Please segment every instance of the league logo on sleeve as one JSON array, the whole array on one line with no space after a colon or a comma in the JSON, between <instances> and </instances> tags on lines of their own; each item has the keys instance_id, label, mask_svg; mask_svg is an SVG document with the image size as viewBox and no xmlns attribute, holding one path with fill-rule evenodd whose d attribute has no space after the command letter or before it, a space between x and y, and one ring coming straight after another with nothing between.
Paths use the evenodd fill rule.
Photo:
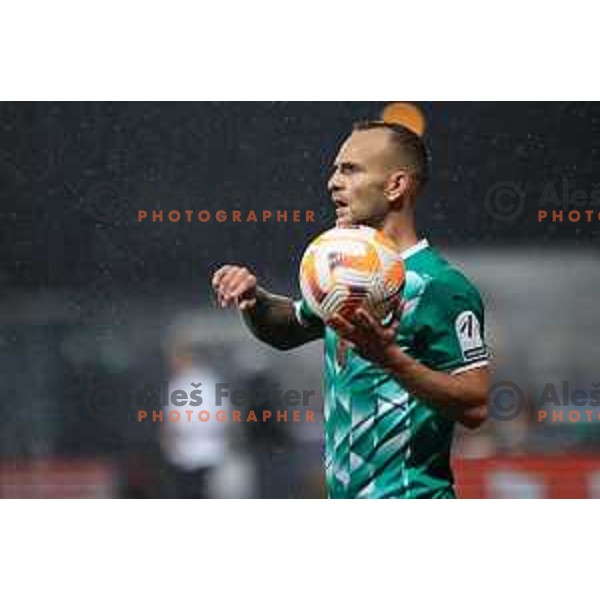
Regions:
<instances>
[{"instance_id":1,"label":"league logo on sleeve","mask_svg":"<svg viewBox=\"0 0 600 600\"><path fill-rule=\"evenodd\" d=\"M487 357L487 352L482 338L480 324L475 314L471 311L465 311L460 313L455 322L455 329L464 360L471 361L475 359Z\"/></svg>"}]
</instances>

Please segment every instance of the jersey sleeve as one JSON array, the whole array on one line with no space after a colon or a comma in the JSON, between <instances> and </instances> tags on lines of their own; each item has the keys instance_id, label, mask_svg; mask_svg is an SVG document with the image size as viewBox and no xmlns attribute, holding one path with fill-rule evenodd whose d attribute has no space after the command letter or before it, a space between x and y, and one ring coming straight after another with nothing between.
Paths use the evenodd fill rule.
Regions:
<instances>
[{"instance_id":1,"label":"jersey sleeve","mask_svg":"<svg viewBox=\"0 0 600 600\"><path fill-rule=\"evenodd\" d=\"M320 336L324 335L325 326L323 322L320 318L310 307L304 298L303 298L294 302L294 309L296 318L299 324L308 330L313 331Z\"/></svg>"},{"instance_id":2,"label":"jersey sleeve","mask_svg":"<svg viewBox=\"0 0 600 600\"><path fill-rule=\"evenodd\" d=\"M479 293L475 287L458 272L444 277L430 281L417 310L419 326L417 336L421 351L421 361L432 369L455 373L486 365L489 360L489 354L484 335L484 307Z\"/></svg>"}]
</instances>

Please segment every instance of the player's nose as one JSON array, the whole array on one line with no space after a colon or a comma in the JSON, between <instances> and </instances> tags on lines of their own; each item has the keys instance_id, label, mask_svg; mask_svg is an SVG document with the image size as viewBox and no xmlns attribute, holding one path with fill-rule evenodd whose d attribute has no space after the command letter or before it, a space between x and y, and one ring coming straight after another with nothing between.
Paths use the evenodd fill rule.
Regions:
<instances>
[{"instance_id":1,"label":"player's nose","mask_svg":"<svg viewBox=\"0 0 600 600\"><path fill-rule=\"evenodd\" d=\"M334 173L330 178L328 182L328 191L331 193L338 191L342 188L341 183L337 173Z\"/></svg>"}]
</instances>

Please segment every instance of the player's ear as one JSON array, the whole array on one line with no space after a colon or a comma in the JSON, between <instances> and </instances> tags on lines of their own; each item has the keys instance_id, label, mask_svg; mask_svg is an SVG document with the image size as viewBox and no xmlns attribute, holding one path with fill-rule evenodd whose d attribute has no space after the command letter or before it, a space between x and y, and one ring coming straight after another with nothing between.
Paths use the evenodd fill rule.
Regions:
<instances>
[{"instance_id":1,"label":"player's ear","mask_svg":"<svg viewBox=\"0 0 600 600\"><path fill-rule=\"evenodd\" d=\"M386 196L390 202L395 202L406 197L409 191L410 185L410 179L409 174L405 171L400 170L393 173L389 176L385 191Z\"/></svg>"}]
</instances>

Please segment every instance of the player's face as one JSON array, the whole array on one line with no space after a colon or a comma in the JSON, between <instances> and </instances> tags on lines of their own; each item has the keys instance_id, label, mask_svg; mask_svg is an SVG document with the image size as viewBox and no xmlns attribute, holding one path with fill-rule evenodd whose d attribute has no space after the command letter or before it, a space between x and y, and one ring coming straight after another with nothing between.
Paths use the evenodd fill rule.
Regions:
<instances>
[{"instance_id":1,"label":"player's face","mask_svg":"<svg viewBox=\"0 0 600 600\"><path fill-rule=\"evenodd\" d=\"M341 147L334 163L334 171L329 181L328 188L336 208L336 225L341 226L353 224L362 224L378 227L389 211L390 205L385 193L392 166L390 144L387 131L380 129L373 129L353 132Z\"/></svg>"}]
</instances>

